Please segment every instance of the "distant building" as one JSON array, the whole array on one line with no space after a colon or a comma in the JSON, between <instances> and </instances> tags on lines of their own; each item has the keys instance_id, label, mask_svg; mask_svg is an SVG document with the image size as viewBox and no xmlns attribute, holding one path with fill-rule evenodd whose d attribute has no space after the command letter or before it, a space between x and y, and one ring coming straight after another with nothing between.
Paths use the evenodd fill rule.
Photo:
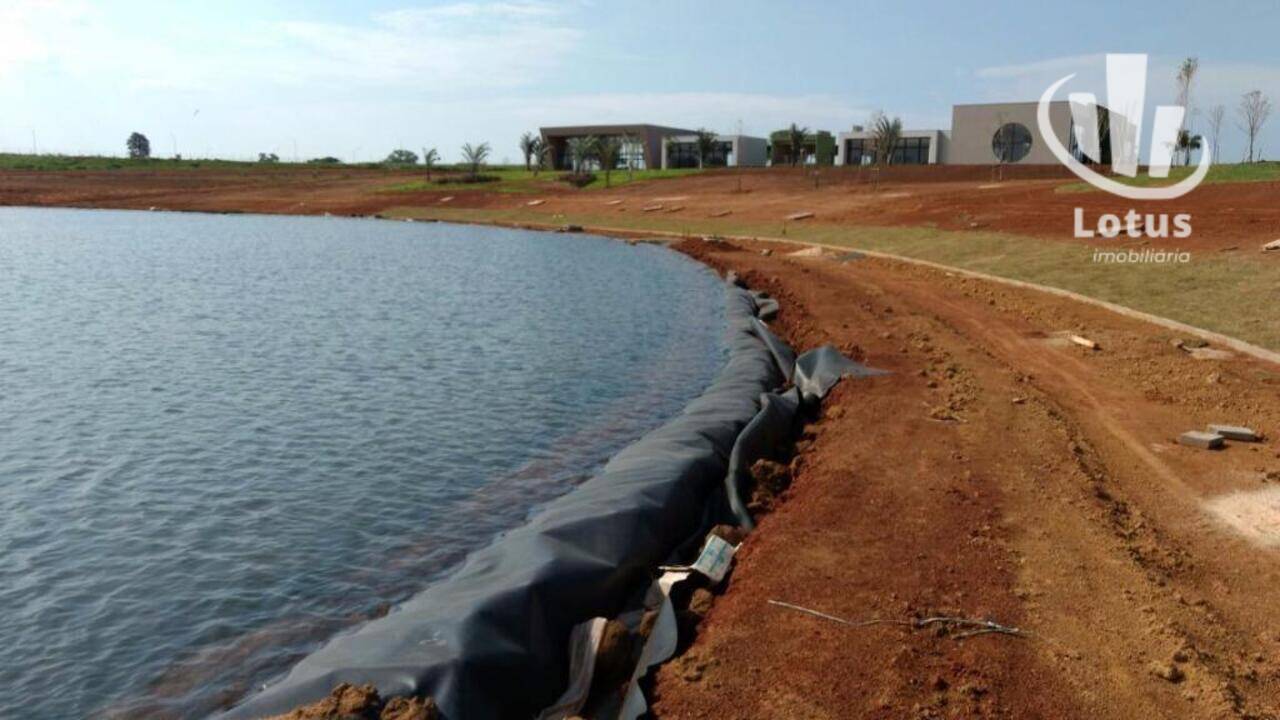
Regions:
<instances>
[{"instance_id":1,"label":"distant building","mask_svg":"<svg viewBox=\"0 0 1280 720\"><path fill-rule=\"evenodd\" d=\"M896 144L890 159L891 165L930 164L938 164L946 161L946 133L940 130L905 130ZM876 153L874 133L857 125L849 132L838 133L836 164L853 166L873 164L876 160Z\"/></svg>"},{"instance_id":2,"label":"distant building","mask_svg":"<svg viewBox=\"0 0 1280 720\"><path fill-rule=\"evenodd\" d=\"M557 170L572 170L572 159L568 150L570 139L577 137L613 137L623 141L617 167L632 167L638 169L662 167L663 139L669 136L694 134L691 130L644 124L625 125L597 125L546 127L539 129L544 145L549 148L551 167Z\"/></svg>"},{"instance_id":3,"label":"distant building","mask_svg":"<svg viewBox=\"0 0 1280 720\"><path fill-rule=\"evenodd\" d=\"M717 135L711 154L704 163L704 167L725 167L764 166L768 158L768 141L762 138L739 135ZM662 168L699 168L697 134L688 135L672 135L664 137L662 141Z\"/></svg>"},{"instance_id":4,"label":"distant building","mask_svg":"<svg viewBox=\"0 0 1280 720\"><path fill-rule=\"evenodd\" d=\"M828 131L816 131L805 135L795 164L808 165L833 165L836 153L835 138ZM791 165L796 151L792 148L789 130L774 131L770 136L770 160L772 165L777 166Z\"/></svg>"},{"instance_id":5,"label":"distant building","mask_svg":"<svg viewBox=\"0 0 1280 720\"><path fill-rule=\"evenodd\" d=\"M965 104L953 106L952 127L944 162L951 164L1058 164L1058 160L1049 149L1041 136L1037 119L1038 102L1017 102L1013 103ZM1082 158L1074 130L1069 101L1054 101L1049 106L1050 125L1055 136L1078 159ZM1103 163L1110 163L1109 123L1111 115L1106 108L1098 107L1098 120Z\"/></svg>"}]
</instances>

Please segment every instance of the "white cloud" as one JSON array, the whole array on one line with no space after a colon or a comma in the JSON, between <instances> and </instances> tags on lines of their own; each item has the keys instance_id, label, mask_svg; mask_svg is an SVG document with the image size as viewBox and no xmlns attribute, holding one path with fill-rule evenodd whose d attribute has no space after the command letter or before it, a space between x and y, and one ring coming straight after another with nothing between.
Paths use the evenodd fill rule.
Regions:
<instances>
[{"instance_id":1,"label":"white cloud","mask_svg":"<svg viewBox=\"0 0 1280 720\"><path fill-rule=\"evenodd\" d=\"M91 15L87 5L77 0L6 0L0 7L0 77L12 74L25 65L55 60L64 51L72 46L73 31Z\"/></svg>"},{"instance_id":2,"label":"white cloud","mask_svg":"<svg viewBox=\"0 0 1280 720\"><path fill-rule=\"evenodd\" d=\"M556 70L581 37L580 31L568 25L559 7L541 2L511 2L489 3L464 2L425 8L411 8L376 14L368 24L345 24L299 21L280 23L281 43L277 49L287 52L288 61L275 69L273 78L287 82L345 81L411 87L420 91L460 90L519 87L541 80Z\"/></svg>"}]
</instances>

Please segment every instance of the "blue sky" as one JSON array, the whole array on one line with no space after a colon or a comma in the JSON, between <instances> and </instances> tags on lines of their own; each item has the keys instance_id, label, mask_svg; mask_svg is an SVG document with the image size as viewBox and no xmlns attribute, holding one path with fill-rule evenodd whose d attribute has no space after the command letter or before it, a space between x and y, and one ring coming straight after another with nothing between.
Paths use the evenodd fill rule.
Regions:
<instances>
[{"instance_id":1,"label":"blue sky","mask_svg":"<svg viewBox=\"0 0 1280 720\"><path fill-rule=\"evenodd\" d=\"M5 0L0 7L0 151L30 151L33 139L42 152L123 153L125 137L134 129L149 135L156 155L250 157L269 150L286 158L331 155L362 160L379 159L394 147L436 147L451 161L462 142L491 142L495 160L516 159L519 133L543 125L600 122L647 122L763 134L791 122L835 132L863 122L877 108L902 117L909 127L949 128L952 103L1035 99L1049 83L1071 72L1102 97L1103 54L1110 52L1150 53L1149 103L1173 100L1175 67L1181 58L1195 54L1202 64L1192 103L1203 110L1220 103L1228 108L1221 138L1225 159L1238 161L1243 144L1234 109L1242 92L1258 88L1280 102L1280 5L1264 0L1129 2L832 2L533 0L486 2L228 0L219 3L67 0ZM1264 136L1263 154L1280 159L1280 118L1273 118ZM1192 122L1203 132L1203 114Z\"/></svg>"}]
</instances>

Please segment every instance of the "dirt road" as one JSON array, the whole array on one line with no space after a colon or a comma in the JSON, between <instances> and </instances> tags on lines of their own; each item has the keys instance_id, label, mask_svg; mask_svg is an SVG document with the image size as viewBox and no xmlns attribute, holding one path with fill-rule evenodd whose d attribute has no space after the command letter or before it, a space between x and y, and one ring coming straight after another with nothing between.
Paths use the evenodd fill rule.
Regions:
<instances>
[{"instance_id":1,"label":"dirt road","mask_svg":"<svg viewBox=\"0 0 1280 720\"><path fill-rule=\"evenodd\" d=\"M1273 440L1210 452L1175 445L1177 434L1215 421L1280 431L1280 368L1244 358L1198 359L1171 344L1172 333L1070 301L872 259L803 258L694 241L682 247L717 267L734 269L782 300L781 329L800 350L830 341L893 374L840 385L799 458L788 499L748 538L726 594L719 598L687 654L661 669L655 689L658 718L1189 718L1277 717L1280 694L1280 450ZM908 621L935 615L989 619L1025 630L1027 637L991 634L956 640L956 634L889 624L849 627L767 603L774 598L848 619ZM1074 332L1099 342L1101 350L1085 350L1065 338Z\"/></svg>"}]
</instances>

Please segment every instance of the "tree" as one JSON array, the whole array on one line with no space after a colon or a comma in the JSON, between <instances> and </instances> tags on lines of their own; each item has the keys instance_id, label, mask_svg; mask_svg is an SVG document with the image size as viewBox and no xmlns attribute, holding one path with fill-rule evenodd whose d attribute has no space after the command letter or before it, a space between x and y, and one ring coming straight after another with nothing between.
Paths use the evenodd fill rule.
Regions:
<instances>
[{"instance_id":1,"label":"tree","mask_svg":"<svg viewBox=\"0 0 1280 720\"><path fill-rule=\"evenodd\" d=\"M150 142L146 136L138 132L133 132L129 137L126 144L129 157L135 159L142 159L149 158L151 153Z\"/></svg>"},{"instance_id":2,"label":"tree","mask_svg":"<svg viewBox=\"0 0 1280 720\"><path fill-rule=\"evenodd\" d=\"M426 169L427 180L430 181L432 171L439 161L440 157L438 151L434 148L423 148L422 161Z\"/></svg>"},{"instance_id":3,"label":"tree","mask_svg":"<svg viewBox=\"0 0 1280 720\"><path fill-rule=\"evenodd\" d=\"M411 151L406 149L394 149L387 157L384 162L387 164L402 165L415 165L418 161L418 155Z\"/></svg>"},{"instance_id":4,"label":"tree","mask_svg":"<svg viewBox=\"0 0 1280 720\"><path fill-rule=\"evenodd\" d=\"M597 141L594 136L581 136L570 138L567 143L567 147L571 158L571 170L574 175L579 174L585 171L585 165L595 152Z\"/></svg>"},{"instance_id":5,"label":"tree","mask_svg":"<svg viewBox=\"0 0 1280 720\"><path fill-rule=\"evenodd\" d=\"M801 127L794 123L792 123L786 132L787 137L790 144L790 165L794 167L799 163L803 163L803 148L805 139L809 132L807 128Z\"/></svg>"},{"instance_id":6,"label":"tree","mask_svg":"<svg viewBox=\"0 0 1280 720\"><path fill-rule=\"evenodd\" d=\"M1188 130L1184 129L1179 132L1176 144L1176 148L1184 159L1184 165L1189 165L1191 155L1193 151L1200 150L1203 146L1203 137L1197 134L1193 134Z\"/></svg>"},{"instance_id":7,"label":"tree","mask_svg":"<svg viewBox=\"0 0 1280 720\"><path fill-rule=\"evenodd\" d=\"M279 163L279 156L275 153L259 153L258 160L259 163Z\"/></svg>"},{"instance_id":8,"label":"tree","mask_svg":"<svg viewBox=\"0 0 1280 720\"><path fill-rule=\"evenodd\" d=\"M894 151L902 136L903 127L901 119L897 117L891 118L881 112L877 112L873 117L871 125L877 164L884 165L891 164Z\"/></svg>"},{"instance_id":9,"label":"tree","mask_svg":"<svg viewBox=\"0 0 1280 720\"><path fill-rule=\"evenodd\" d=\"M544 143L539 139L537 146L534 161L534 169L533 171L535 176L543 169L553 164L553 147L548 143Z\"/></svg>"},{"instance_id":10,"label":"tree","mask_svg":"<svg viewBox=\"0 0 1280 720\"><path fill-rule=\"evenodd\" d=\"M1273 108L1269 99L1259 90L1253 90L1243 95L1238 110L1241 121L1240 128L1246 132L1248 140L1246 162L1254 162L1256 141L1270 115Z\"/></svg>"},{"instance_id":11,"label":"tree","mask_svg":"<svg viewBox=\"0 0 1280 720\"><path fill-rule=\"evenodd\" d=\"M705 168L716 148L716 134L704 128L699 128L695 134L695 141L697 154L698 158L699 168Z\"/></svg>"},{"instance_id":12,"label":"tree","mask_svg":"<svg viewBox=\"0 0 1280 720\"><path fill-rule=\"evenodd\" d=\"M526 132L520 138L519 145L524 157L525 169L527 171L531 170L532 160L537 154L540 143L540 139L531 132Z\"/></svg>"},{"instance_id":13,"label":"tree","mask_svg":"<svg viewBox=\"0 0 1280 720\"><path fill-rule=\"evenodd\" d=\"M1225 114L1225 108L1221 105L1216 105L1208 111L1208 120L1209 124L1212 156L1215 161L1219 158L1219 145L1221 129Z\"/></svg>"},{"instance_id":14,"label":"tree","mask_svg":"<svg viewBox=\"0 0 1280 720\"><path fill-rule=\"evenodd\" d=\"M605 176L605 188L611 187L611 171L616 167L621 150L621 144L617 136L603 136L596 143L595 152Z\"/></svg>"},{"instance_id":15,"label":"tree","mask_svg":"<svg viewBox=\"0 0 1280 720\"><path fill-rule=\"evenodd\" d=\"M1198 69L1198 57L1188 57L1181 63L1176 77L1177 95L1177 104L1184 108L1183 118L1179 127L1177 150L1183 154L1184 164L1189 164L1190 158L1190 150L1182 146L1181 141L1183 133L1188 133L1188 120L1191 114L1191 98L1192 84Z\"/></svg>"},{"instance_id":16,"label":"tree","mask_svg":"<svg viewBox=\"0 0 1280 720\"><path fill-rule=\"evenodd\" d=\"M479 171L484 164L490 153L491 149L488 143L481 143L475 147L468 143L463 145L461 150L464 162L469 166L471 178L475 178L479 176Z\"/></svg>"}]
</instances>

